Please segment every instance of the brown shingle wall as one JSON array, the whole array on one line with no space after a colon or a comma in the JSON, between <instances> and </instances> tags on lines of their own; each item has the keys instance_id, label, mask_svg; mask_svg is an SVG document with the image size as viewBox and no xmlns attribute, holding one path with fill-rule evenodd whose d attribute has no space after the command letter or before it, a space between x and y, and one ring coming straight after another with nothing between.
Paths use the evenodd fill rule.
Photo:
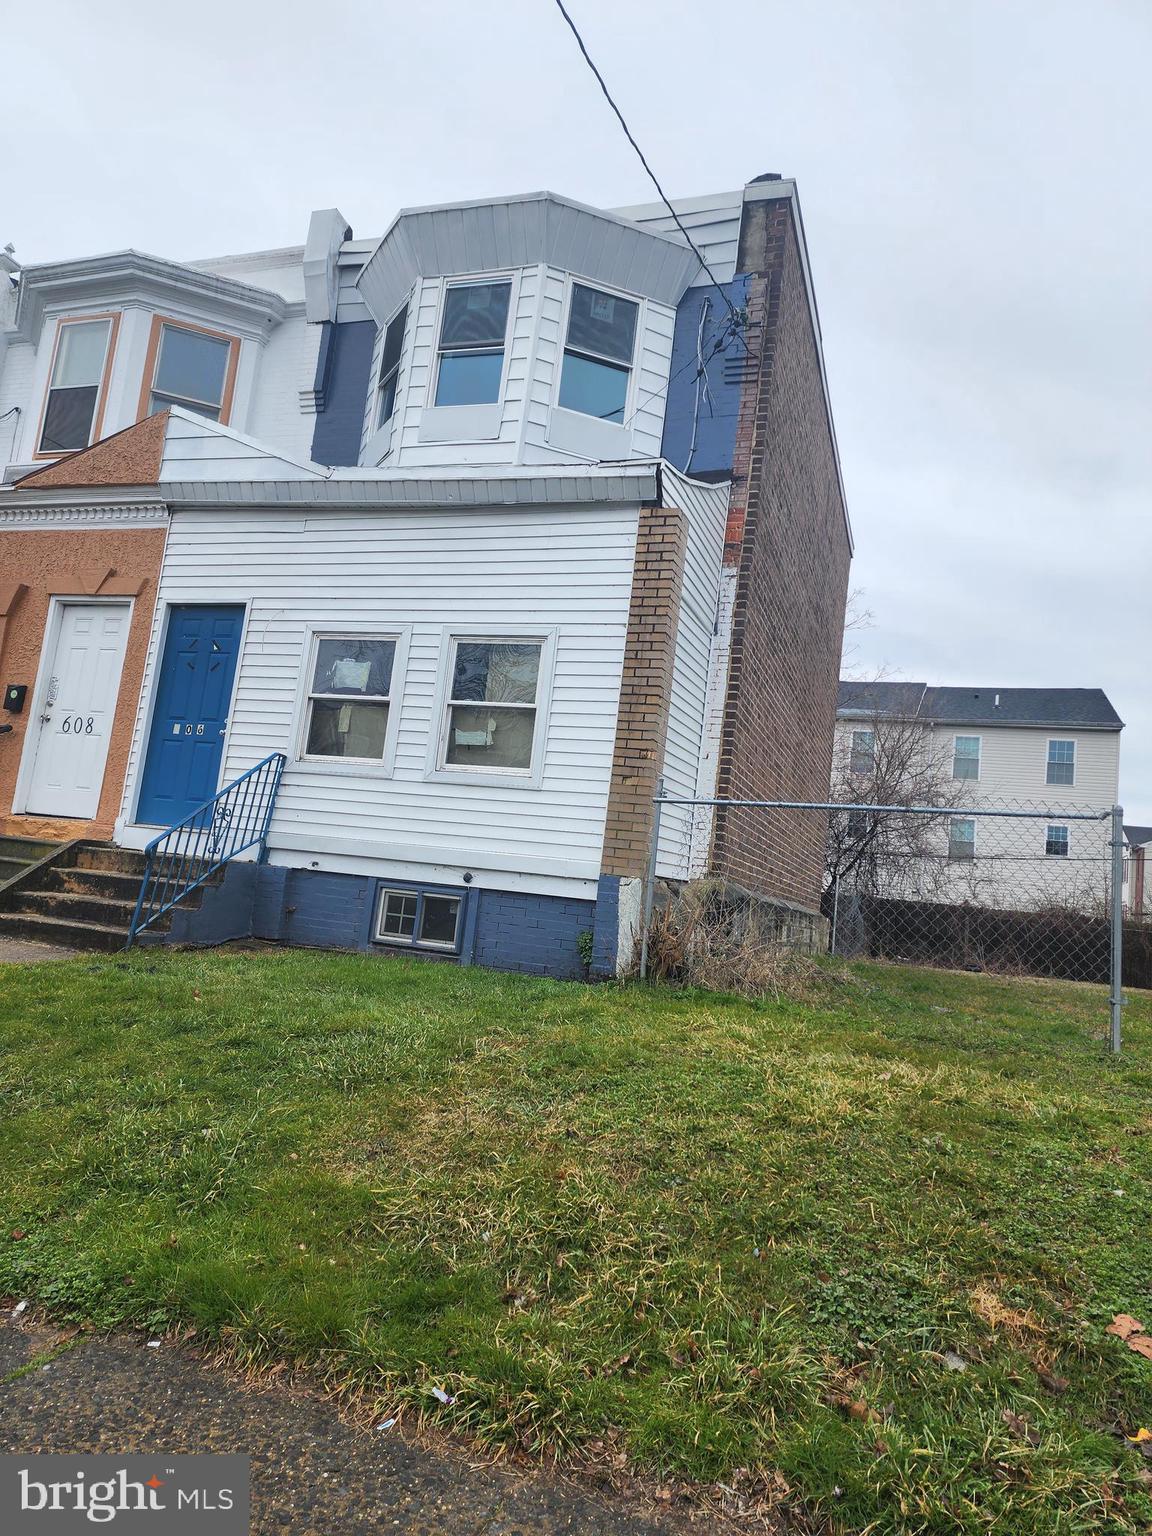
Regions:
<instances>
[{"instance_id":1,"label":"brown shingle wall","mask_svg":"<svg viewBox=\"0 0 1152 1536\"><path fill-rule=\"evenodd\" d=\"M733 501L725 560L738 568L730 668L722 730L717 793L719 797L824 801L828 796L839 662L850 558L844 511L791 205L784 200L747 204L739 267L754 274L749 286L749 342L762 364L744 388L736 440ZM712 871L754 892L789 900L810 908L818 905L825 833L823 815L733 810L716 814Z\"/></svg>"},{"instance_id":2,"label":"brown shingle wall","mask_svg":"<svg viewBox=\"0 0 1152 1536\"><path fill-rule=\"evenodd\" d=\"M0 568L23 586L6 618L0 638L0 685L25 683L29 690L24 712L0 716L14 731L0 736L0 835L66 839L83 836L106 837L111 833L119 806L143 672L165 536L165 528L91 529L64 527L39 530L6 530L0 533ZM133 610L97 816L90 820L13 814L12 807L17 775L31 719L31 706L51 596L86 596L132 595Z\"/></svg>"},{"instance_id":3,"label":"brown shingle wall","mask_svg":"<svg viewBox=\"0 0 1152 1536\"><path fill-rule=\"evenodd\" d=\"M622 877L642 876L646 870L653 815L653 799L663 763L688 524L682 512L671 508L644 508L640 514L601 872Z\"/></svg>"}]
</instances>

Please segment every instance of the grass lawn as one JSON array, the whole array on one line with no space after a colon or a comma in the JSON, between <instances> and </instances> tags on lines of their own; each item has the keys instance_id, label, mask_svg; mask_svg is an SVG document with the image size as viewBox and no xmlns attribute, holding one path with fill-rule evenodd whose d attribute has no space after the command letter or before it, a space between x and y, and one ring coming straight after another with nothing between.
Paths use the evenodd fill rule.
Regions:
<instances>
[{"instance_id":1,"label":"grass lawn","mask_svg":"<svg viewBox=\"0 0 1152 1536\"><path fill-rule=\"evenodd\" d=\"M788 1503L846 1533L1147 1531L1151 1465L1123 1437L1152 1424L1152 1363L1103 1330L1119 1311L1152 1325L1152 1010L1147 996L1126 1009L1127 1052L1118 1064L1104 1054L1100 989L872 966L820 986L810 1001L756 1005L715 995L553 983L446 966L301 952L142 954L0 970L0 1294L35 1297L62 1318L157 1328L189 1322L246 1358L296 1358L407 1413L428 1412L490 1444L629 1459L667 1478L788 1484Z\"/></svg>"}]
</instances>

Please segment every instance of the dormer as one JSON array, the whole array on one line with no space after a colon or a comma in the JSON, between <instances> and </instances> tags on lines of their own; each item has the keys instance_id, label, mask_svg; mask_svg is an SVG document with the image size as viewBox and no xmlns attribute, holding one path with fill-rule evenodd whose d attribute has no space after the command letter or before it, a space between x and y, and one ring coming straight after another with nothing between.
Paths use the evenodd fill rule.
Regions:
<instances>
[{"instance_id":1,"label":"dormer","mask_svg":"<svg viewBox=\"0 0 1152 1536\"><path fill-rule=\"evenodd\" d=\"M402 211L363 266L355 285L377 328L360 461L366 466L619 460L659 455L677 303L699 269L699 260L682 241L546 192L515 197Z\"/></svg>"},{"instance_id":2,"label":"dormer","mask_svg":"<svg viewBox=\"0 0 1152 1536\"><path fill-rule=\"evenodd\" d=\"M63 458L174 403L225 425L248 426L259 361L270 334L290 308L281 294L216 273L130 251L83 260L27 267L21 270L12 343L26 347L28 387L9 459L30 465Z\"/></svg>"}]
</instances>

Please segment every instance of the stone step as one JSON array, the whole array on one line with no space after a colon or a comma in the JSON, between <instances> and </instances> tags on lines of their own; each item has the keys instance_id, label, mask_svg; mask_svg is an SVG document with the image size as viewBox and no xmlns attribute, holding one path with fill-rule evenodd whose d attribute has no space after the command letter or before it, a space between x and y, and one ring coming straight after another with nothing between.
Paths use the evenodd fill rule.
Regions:
<instances>
[{"instance_id":1,"label":"stone step","mask_svg":"<svg viewBox=\"0 0 1152 1536\"><path fill-rule=\"evenodd\" d=\"M135 908L135 900L107 900L100 897L82 894L40 890L26 890L18 892L12 910L18 913L56 918L75 924L93 923L99 926L121 928L126 936Z\"/></svg>"},{"instance_id":2,"label":"stone step","mask_svg":"<svg viewBox=\"0 0 1152 1536\"><path fill-rule=\"evenodd\" d=\"M29 867L29 861L15 859L0 855L0 885L13 878Z\"/></svg>"},{"instance_id":3,"label":"stone step","mask_svg":"<svg viewBox=\"0 0 1152 1536\"><path fill-rule=\"evenodd\" d=\"M125 930L96 923L75 923L62 919L25 913L0 912L0 938L15 938L81 950L119 951L125 948L127 935Z\"/></svg>"},{"instance_id":4,"label":"stone step","mask_svg":"<svg viewBox=\"0 0 1152 1536\"><path fill-rule=\"evenodd\" d=\"M48 890L75 893L135 903L140 891L141 875L137 873L122 873L117 871L56 867L45 871L41 888Z\"/></svg>"},{"instance_id":5,"label":"stone step","mask_svg":"<svg viewBox=\"0 0 1152 1536\"><path fill-rule=\"evenodd\" d=\"M145 867L145 856L139 851L98 844L83 844L75 852L75 868L143 875Z\"/></svg>"},{"instance_id":6,"label":"stone step","mask_svg":"<svg viewBox=\"0 0 1152 1536\"><path fill-rule=\"evenodd\" d=\"M56 842L12 836L1 836L0 841L0 860L17 860L27 864L37 861L45 856L61 845Z\"/></svg>"}]
</instances>

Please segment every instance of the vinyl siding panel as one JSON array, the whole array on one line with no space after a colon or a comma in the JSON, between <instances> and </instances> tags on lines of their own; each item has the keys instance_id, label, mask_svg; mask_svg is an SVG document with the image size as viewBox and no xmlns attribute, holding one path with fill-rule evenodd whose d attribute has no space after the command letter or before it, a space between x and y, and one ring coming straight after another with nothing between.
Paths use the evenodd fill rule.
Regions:
<instances>
[{"instance_id":1,"label":"vinyl siding panel","mask_svg":"<svg viewBox=\"0 0 1152 1536\"><path fill-rule=\"evenodd\" d=\"M715 628L728 498L728 486L710 486L688 480L664 468L664 501L683 510L688 518L688 537L675 652L664 765L665 790L669 796L690 797L696 794L699 765L703 747L705 712ZM688 807L669 807L662 813L657 872L665 878L688 879L694 824L703 813Z\"/></svg>"},{"instance_id":2,"label":"vinyl siding panel","mask_svg":"<svg viewBox=\"0 0 1152 1536\"><path fill-rule=\"evenodd\" d=\"M245 602L250 606L223 768L225 782L274 749L290 754L269 842L278 862L306 863L326 849L354 856L588 881L599 873L637 524L635 507L561 507L455 512L184 511L173 516L158 605L200 600ZM484 634L525 627L558 633L541 788L426 780L429 742L439 731L438 677L445 627ZM393 775L339 771L295 759L300 724L297 701L309 627L412 631L406 669L394 682L394 710L400 712ZM124 805L132 807L139 768L145 705L138 723ZM143 697L150 698L160 626L156 626Z\"/></svg>"}]
</instances>

